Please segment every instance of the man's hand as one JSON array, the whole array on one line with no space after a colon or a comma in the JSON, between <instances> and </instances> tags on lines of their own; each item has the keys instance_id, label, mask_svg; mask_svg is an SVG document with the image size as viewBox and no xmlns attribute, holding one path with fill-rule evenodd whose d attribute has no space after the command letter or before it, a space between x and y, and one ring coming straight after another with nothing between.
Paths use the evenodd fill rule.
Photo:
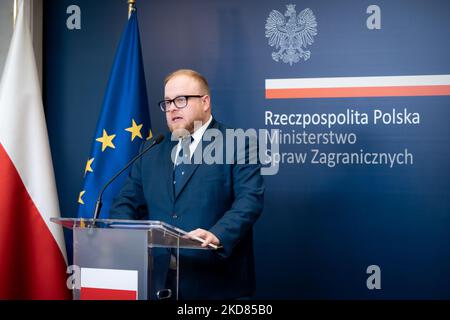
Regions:
<instances>
[{"instance_id":1,"label":"man's hand","mask_svg":"<svg viewBox=\"0 0 450 320\"><path fill-rule=\"evenodd\" d=\"M203 242L202 247L207 247L210 243L219 246L220 242L218 238L212 233L206 230L198 228L198 229L192 231L187 234L188 236L200 238L204 241Z\"/></svg>"}]
</instances>

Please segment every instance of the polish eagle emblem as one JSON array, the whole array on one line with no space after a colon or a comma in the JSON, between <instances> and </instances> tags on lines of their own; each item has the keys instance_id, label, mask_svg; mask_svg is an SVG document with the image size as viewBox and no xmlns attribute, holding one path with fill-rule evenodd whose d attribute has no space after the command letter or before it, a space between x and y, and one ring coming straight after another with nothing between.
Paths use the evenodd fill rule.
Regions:
<instances>
[{"instance_id":1,"label":"polish eagle emblem","mask_svg":"<svg viewBox=\"0 0 450 320\"><path fill-rule=\"evenodd\" d=\"M271 11L265 25L266 30L265 35L268 39L269 45L279 51L272 52L272 58L277 62L280 60L291 65L298 62L302 59L305 61L310 58L311 52L305 48L314 43L314 38L317 34L317 24L315 16L310 8L303 9L297 16L295 5L289 4L284 15L275 9Z\"/></svg>"}]
</instances>

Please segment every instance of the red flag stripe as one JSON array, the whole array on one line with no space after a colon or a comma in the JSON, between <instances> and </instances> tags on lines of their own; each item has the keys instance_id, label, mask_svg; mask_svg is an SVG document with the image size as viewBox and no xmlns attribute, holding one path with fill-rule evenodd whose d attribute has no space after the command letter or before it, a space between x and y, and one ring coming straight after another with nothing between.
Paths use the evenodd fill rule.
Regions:
<instances>
[{"instance_id":1,"label":"red flag stripe","mask_svg":"<svg viewBox=\"0 0 450 320\"><path fill-rule=\"evenodd\" d=\"M83 300L137 300L137 291L123 290L108 289L92 288L84 288L82 287L80 291L80 299Z\"/></svg>"},{"instance_id":2,"label":"red flag stripe","mask_svg":"<svg viewBox=\"0 0 450 320\"><path fill-rule=\"evenodd\" d=\"M437 85L435 86L410 86L358 87L325 88L301 88L279 89L266 89L266 99L282 99L305 98L346 98L369 97L385 97L408 96L446 96L450 95L450 85Z\"/></svg>"},{"instance_id":3,"label":"red flag stripe","mask_svg":"<svg viewBox=\"0 0 450 320\"><path fill-rule=\"evenodd\" d=\"M52 299L71 298L70 292L66 286L65 260L55 240L27 191L14 165L2 145L0 144L0 255L1 259L0 266L0 299Z\"/></svg>"}]
</instances>

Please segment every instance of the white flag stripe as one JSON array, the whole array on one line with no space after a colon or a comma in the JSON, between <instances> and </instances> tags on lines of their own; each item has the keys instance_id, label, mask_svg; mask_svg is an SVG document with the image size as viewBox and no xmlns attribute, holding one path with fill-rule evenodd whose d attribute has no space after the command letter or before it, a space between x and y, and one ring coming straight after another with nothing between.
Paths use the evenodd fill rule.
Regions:
<instances>
[{"instance_id":1,"label":"white flag stripe","mask_svg":"<svg viewBox=\"0 0 450 320\"><path fill-rule=\"evenodd\" d=\"M87 268L81 268L81 288L89 288L110 289L121 290L138 291L138 271L134 270L121 270L109 269Z\"/></svg>"},{"instance_id":2,"label":"white flag stripe","mask_svg":"<svg viewBox=\"0 0 450 320\"><path fill-rule=\"evenodd\" d=\"M345 77L323 78L303 78L281 79L265 79L265 85L266 89L286 89L309 88L341 88L364 87L384 87L407 86L425 86L450 85L450 75L416 75L414 76L387 76L365 77Z\"/></svg>"},{"instance_id":3,"label":"white flag stripe","mask_svg":"<svg viewBox=\"0 0 450 320\"><path fill-rule=\"evenodd\" d=\"M23 183L46 224L53 236L67 262L65 245L61 227L49 221L51 217L60 217L60 213L49 143L46 124L43 109L41 93L32 43L29 29L24 18L24 5L22 0L7 58L5 64L0 87L0 112L2 116L0 120L0 141L17 170Z\"/></svg>"}]
</instances>

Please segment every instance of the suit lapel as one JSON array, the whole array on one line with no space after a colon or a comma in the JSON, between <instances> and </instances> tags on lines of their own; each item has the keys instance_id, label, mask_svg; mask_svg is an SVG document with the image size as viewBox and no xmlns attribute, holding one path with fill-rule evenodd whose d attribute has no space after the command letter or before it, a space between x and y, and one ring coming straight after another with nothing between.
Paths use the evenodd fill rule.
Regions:
<instances>
[{"instance_id":1,"label":"suit lapel","mask_svg":"<svg viewBox=\"0 0 450 320\"><path fill-rule=\"evenodd\" d=\"M171 155L172 149L177 145L177 141L171 141L170 138L170 133L168 137L167 137L169 141L166 143L164 152L163 153L163 159L161 169L164 177L166 177L166 182L165 187L167 192L170 196L171 201L173 202L175 198L174 196L173 179L173 169L174 163L172 162Z\"/></svg>"},{"instance_id":2,"label":"suit lapel","mask_svg":"<svg viewBox=\"0 0 450 320\"><path fill-rule=\"evenodd\" d=\"M192 176L197 169L199 165L200 164L190 164L185 166L186 170L185 171L185 176L182 180L181 182L181 186L178 193L176 194L175 195L175 201L181 193Z\"/></svg>"}]
</instances>

